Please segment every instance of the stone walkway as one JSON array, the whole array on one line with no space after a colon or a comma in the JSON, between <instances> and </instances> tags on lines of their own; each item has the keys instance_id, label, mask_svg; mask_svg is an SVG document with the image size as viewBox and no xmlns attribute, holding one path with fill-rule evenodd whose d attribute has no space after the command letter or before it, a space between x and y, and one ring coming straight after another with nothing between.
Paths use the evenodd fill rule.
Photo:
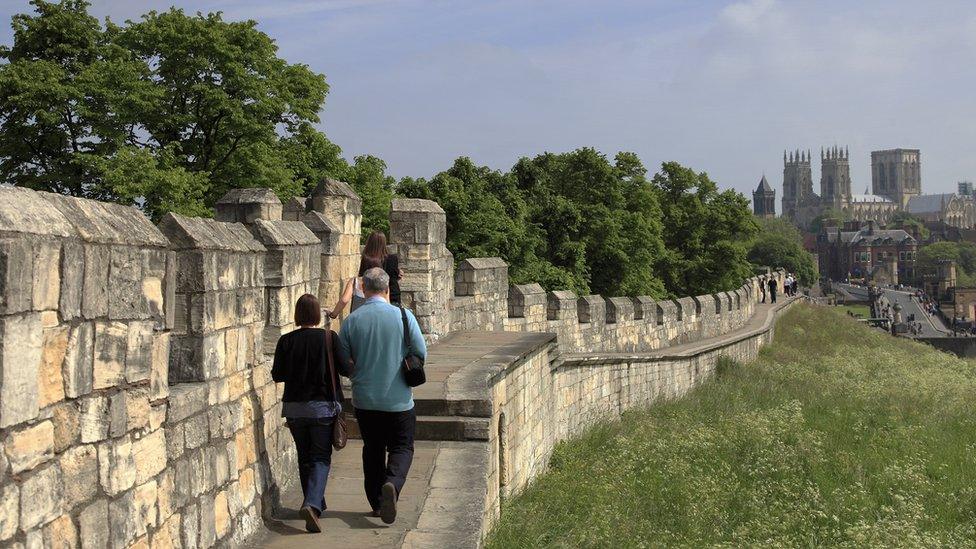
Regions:
<instances>
[{"instance_id":1,"label":"stone walkway","mask_svg":"<svg viewBox=\"0 0 976 549\"><path fill-rule=\"evenodd\" d=\"M491 405L485 401L484 381L489 372L518 360L528 350L553 339L553 334L502 332L460 332L450 335L431 347L428 359L428 383L414 391L418 414L418 437L413 465L400 500L398 521L390 526L368 515L369 507L362 490L361 443L352 439L346 449L333 454L333 465L326 491L327 510L320 521L324 531L319 534L307 534L296 512L303 498L297 485L282 494L283 511L277 519L267 524L268 532L251 546L278 549L314 547L328 548L458 548L481 547L482 521L485 511L485 478L488 466L487 428ZM693 354L705 347L727 344L764 328L773 320L774 313L797 298L781 298L776 305L756 304L753 317L738 330L718 337L633 355L671 357ZM443 427L453 422L462 426ZM617 355L598 353L604 357Z\"/></svg>"}]
</instances>

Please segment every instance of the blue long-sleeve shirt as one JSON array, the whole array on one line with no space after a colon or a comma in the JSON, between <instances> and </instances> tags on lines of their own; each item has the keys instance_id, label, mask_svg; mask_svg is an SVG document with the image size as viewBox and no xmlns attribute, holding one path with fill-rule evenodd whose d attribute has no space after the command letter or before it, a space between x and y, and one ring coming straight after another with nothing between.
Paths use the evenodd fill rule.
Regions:
<instances>
[{"instance_id":1,"label":"blue long-sleeve shirt","mask_svg":"<svg viewBox=\"0 0 976 549\"><path fill-rule=\"evenodd\" d=\"M339 350L344 364L353 363L348 369L352 383L352 398L354 407L359 409L394 412L410 410L414 405L411 388L406 384L402 369L402 363L407 353L400 310L380 297L375 296L370 298L344 320L339 335ZM415 316L408 309L407 314L410 340L415 354L426 359L427 349Z\"/></svg>"}]
</instances>

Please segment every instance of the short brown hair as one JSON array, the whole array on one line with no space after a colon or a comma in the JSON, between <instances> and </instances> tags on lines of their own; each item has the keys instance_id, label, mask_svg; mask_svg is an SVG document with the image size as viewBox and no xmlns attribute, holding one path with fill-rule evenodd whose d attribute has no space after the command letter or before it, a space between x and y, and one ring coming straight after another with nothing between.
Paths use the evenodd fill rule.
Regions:
<instances>
[{"instance_id":1,"label":"short brown hair","mask_svg":"<svg viewBox=\"0 0 976 549\"><path fill-rule=\"evenodd\" d=\"M308 294L303 294L297 301L295 308L294 320L296 325L301 326L317 326L321 321L321 313L319 301L314 295Z\"/></svg>"}]
</instances>

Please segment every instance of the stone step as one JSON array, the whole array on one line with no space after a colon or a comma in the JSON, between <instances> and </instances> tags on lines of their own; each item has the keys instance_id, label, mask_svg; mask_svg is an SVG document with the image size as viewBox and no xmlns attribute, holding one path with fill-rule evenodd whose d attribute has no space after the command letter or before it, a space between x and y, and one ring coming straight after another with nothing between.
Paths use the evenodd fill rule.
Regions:
<instances>
[{"instance_id":1,"label":"stone step","mask_svg":"<svg viewBox=\"0 0 976 549\"><path fill-rule=\"evenodd\" d=\"M491 401L472 399L450 400L439 398L423 398L415 397L414 400L417 416L457 416L479 418L486 418L491 416ZM351 399L347 398L343 404L344 410L353 411Z\"/></svg>"},{"instance_id":2,"label":"stone step","mask_svg":"<svg viewBox=\"0 0 976 549\"><path fill-rule=\"evenodd\" d=\"M483 417L449 416L439 416L417 415L415 440L438 441L451 441L488 440L488 434L491 418ZM361 438L356 420L352 413L346 413L346 419L349 437L356 439Z\"/></svg>"}]
</instances>

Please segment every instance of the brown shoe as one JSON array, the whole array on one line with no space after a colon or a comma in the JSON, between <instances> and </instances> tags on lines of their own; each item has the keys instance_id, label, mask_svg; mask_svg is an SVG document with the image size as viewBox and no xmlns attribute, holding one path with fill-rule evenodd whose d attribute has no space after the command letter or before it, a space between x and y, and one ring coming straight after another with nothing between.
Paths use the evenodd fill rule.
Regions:
<instances>
[{"instance_id":1,"label":"brown shoe","mask_svg":"<svg viewBox=\"0 0 976 549\"><path fill-rule=\"evenodd\" d=\"M397 513L397 496L395 487L391 482L387 482L382 487L382 495L380 513L381 520L387 524L391 524L395 521Z\"/></svg>"},{"instance_id":2,"label":"brown shoe","mask_svg":"<svg viewBox=\"0 0 976 549\"><path fill-rule=\"evenodd\" d=\"M300 509L299 514L305 521L306 530L311 533L319 533L321 530L318 521L318 513L312 508L308 506L305 506Z\"/></svg>"}]
</instances>

